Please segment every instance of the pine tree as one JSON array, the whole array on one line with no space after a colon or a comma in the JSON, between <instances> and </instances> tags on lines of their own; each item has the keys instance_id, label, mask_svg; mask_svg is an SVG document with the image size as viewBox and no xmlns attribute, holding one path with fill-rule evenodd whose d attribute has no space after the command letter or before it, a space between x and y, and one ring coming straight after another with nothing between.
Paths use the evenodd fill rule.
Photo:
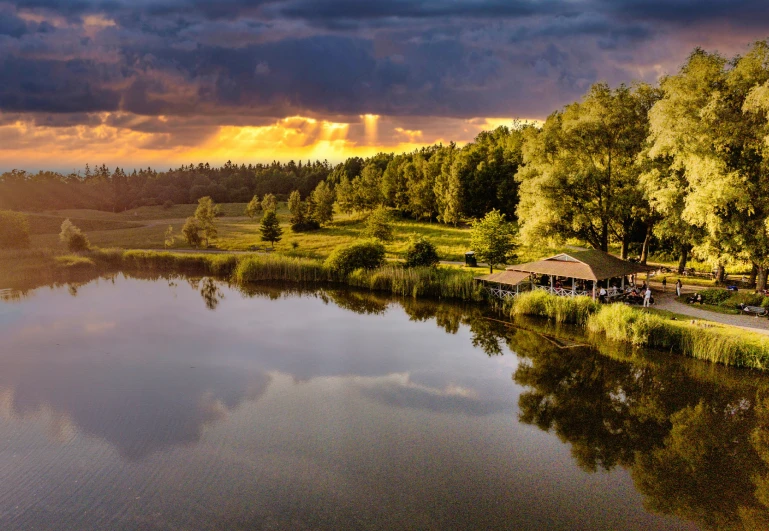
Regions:
<instances>
[{"instance_id":1,"label":"pine tree","mask_svg":"<svg viewBox=\"0 0 769 531\"><path fill-rule=\"evenodd\" d=\"M280 226L278 218L274 210L268 210L262 218L260 229L262 241L269 241L274 249L274 243L281 241L282 236L282 230Z\"/></svg>"}]
</instances>

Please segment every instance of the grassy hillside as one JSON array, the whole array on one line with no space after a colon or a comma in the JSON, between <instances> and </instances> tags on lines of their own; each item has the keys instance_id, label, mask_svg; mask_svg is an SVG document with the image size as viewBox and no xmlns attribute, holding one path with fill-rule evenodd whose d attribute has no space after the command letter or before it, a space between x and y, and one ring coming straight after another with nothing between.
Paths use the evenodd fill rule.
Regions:
<instances>
[{"instance_id":1,"label":"grassy hillside","mask_svg":"<svg viewBox=\"0 0 769 531\"><path fill-rule=\"evenodd\" d=\"M105 248L116 247L128 249L163 249L164 235L170 224L178 236L186 218L194 213L195 205L176 205L167 209L159 206L145 207L116 214L90 210L64 210L29 214L33 248L46 248L59 249L58 232L62 221L67 218L84 231L93 245ZM279 205L278 213L284 233L282 241L276 245L275 250L282 254L315 258L326 258L335 247L361 238L365 225L365 216L336 215L333 223L317 231L301 233L291 232L289 220L290 215L284 203ZM436 245L442 259L460 261L464 259L464 254L469 248L470 233L468 228L457 228L436 223L428 223L409 220L398 220L393 223L395 240L387 245L388 255L392 258L404 256L411 235L424 235ZM219 236L212 244L213 248L232 251L269 250L271 245L260 241L259 218L252 220L244 215L245 203L220 204L222 215L217 221ZM173 248L186 249L188 245L179 236Z\"/></svg>"}]
</instances>

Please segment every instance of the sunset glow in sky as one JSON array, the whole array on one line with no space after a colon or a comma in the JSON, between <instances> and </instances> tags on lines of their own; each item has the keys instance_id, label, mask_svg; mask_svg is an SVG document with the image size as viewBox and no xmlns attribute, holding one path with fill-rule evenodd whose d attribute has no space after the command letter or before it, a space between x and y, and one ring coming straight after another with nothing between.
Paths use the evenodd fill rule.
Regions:
<instances>
[{"instance_id":1,"label":"sunset glow in sky","mask_svg":"<svg viewBox=\"0 0 769 531\"><path fill-rule=\"evenodd\" d=\"M91 164L165 167L198 162L264 162L294 159L326 159L335 162L353 155L368 156L380 151L405 151L437 142L470 142L478 132L518 119L537 120L581 96L594 81L607 81L614 85L635 80L653 81L677 68L696 45L730 55L745 50L752 40L766 37L769 15L764 0L650 0L395 0L376 2L361 0L0 0L0 171L12 168L72 170Z\"/></svg>"}]
</instances>

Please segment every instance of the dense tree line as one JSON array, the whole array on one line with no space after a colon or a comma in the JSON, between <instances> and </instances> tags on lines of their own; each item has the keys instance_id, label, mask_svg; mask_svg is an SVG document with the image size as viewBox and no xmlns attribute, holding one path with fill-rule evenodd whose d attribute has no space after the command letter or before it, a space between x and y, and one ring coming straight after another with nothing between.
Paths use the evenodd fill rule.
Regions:
<instances>
[{"instance_id":1,"label":"dense tree line","mask_svg":"<svg viewBox=\"0 0 769 531\"><path fill-rule=\"evenodd\" d=\"M642 241L641 259L647 256L649 242L655 237L661 246L680 256L679 269L683 270L690 252L716 266L720 280L726 263L737 261L751 262L758 277L758 289L765 288L769 254L769 93L769 45L764 41L754 43L746 54L729 59L697 48L677 73L663 78L658 88L642 84L613 89L603 84L593 86L584 99L550 115L541 129L530 128L524 132L523 162L516 178L520 185L520 202L517 210L523 243L540 244L545 241L577 238L605 251L610 244L620 244L624 258L632 241Z\"/></svg>"},{"instance_id":2,"label":"dense tree line","mask_svg":"<svg viewBox=\"0 0 769 531\"><path fill-rule=\"evenodd\" d=\"M328 162L291 162L285 164L278 162L266 165L236 165L229 162L220 167L211 167L207 164L190 165L162 172L148 168L127 173L120 168L110 169L104 165L93 168L87 165L85 171L66 175L49 171L34 173L16 170L0 174L0 208L19 210L40 210L74 208L87 208L118 212L135 207L170 203L181 204L196 203L201 197L211 197L216 203L235 202L248 202L255 195L262 196L269 193L287 197L292 190L299 190L303 196L309 195L319 182L324 181L333 168Z\"/></svg>"}]
</instances>

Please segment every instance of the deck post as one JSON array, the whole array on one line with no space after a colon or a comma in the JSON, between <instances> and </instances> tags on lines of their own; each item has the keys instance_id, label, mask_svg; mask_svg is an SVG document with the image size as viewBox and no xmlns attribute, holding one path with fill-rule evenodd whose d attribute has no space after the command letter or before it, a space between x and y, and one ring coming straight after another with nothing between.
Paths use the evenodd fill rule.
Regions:
<instances>
[{"instance_id":1,"label":"deck post","mask_svg":"<svg viewBox=\"0 0 769 531\"><path fill-rule=\"evenodd\" d=\"M573 298L576 294L576 278L572 278L572 296Z\"/></svg>"}]
</instances>

